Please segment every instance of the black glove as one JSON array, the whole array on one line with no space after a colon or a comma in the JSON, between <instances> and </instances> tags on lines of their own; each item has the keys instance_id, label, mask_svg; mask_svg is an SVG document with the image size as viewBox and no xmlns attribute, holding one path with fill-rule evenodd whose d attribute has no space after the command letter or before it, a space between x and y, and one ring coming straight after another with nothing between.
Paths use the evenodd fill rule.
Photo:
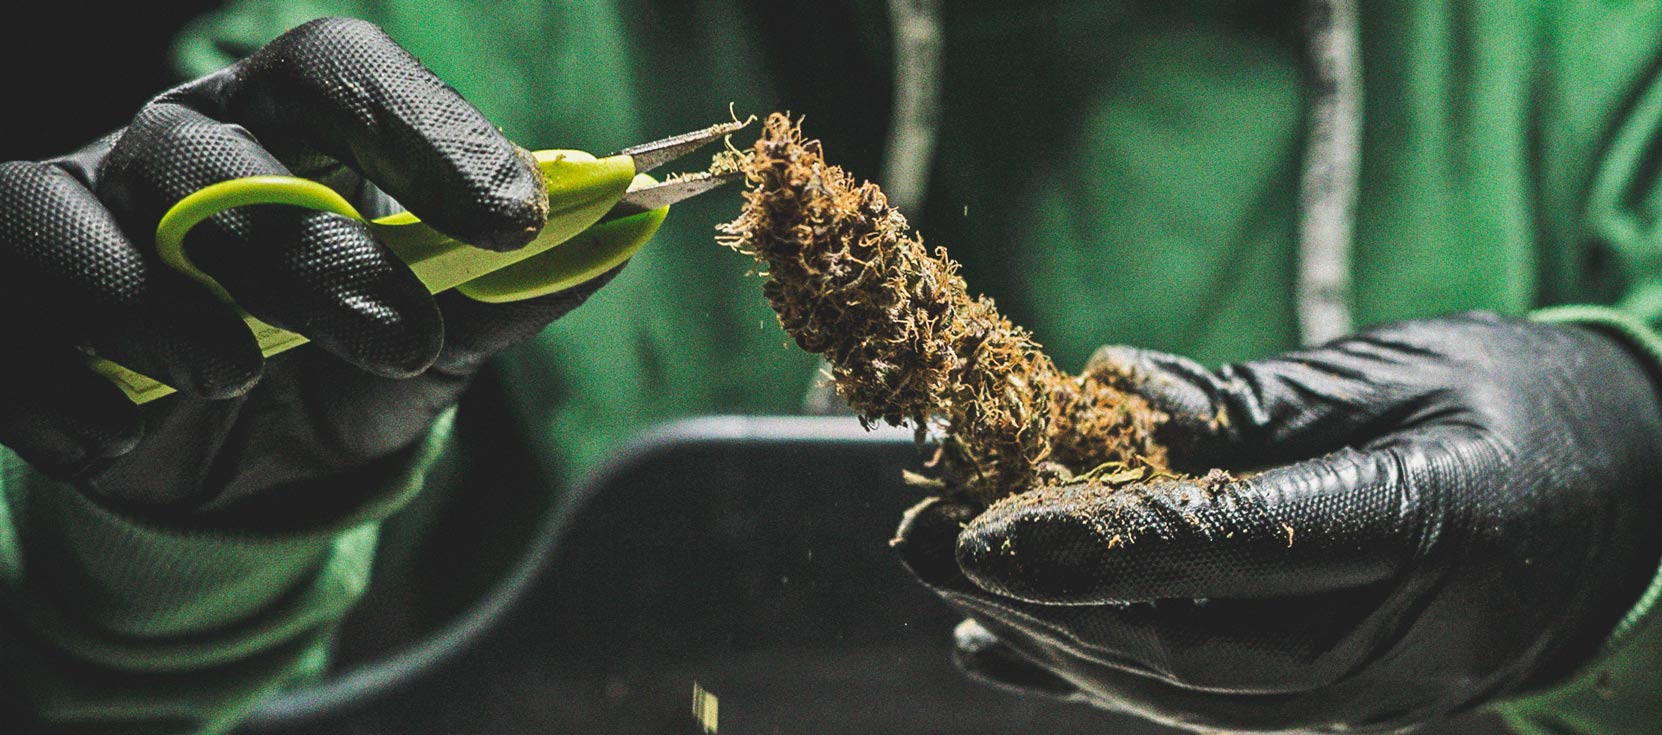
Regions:
<instances>
[{"instance_id":1,"label":"black glove","mask_svg":"<svg viewBox=\"0 0 1662 735\"><path fill-rule=\"evenodd\" d=\"M202 512L277 498L301 506L300 488L332 496L327 478L343 478L411 445L457 398L485 357L536 332L580 303L597 286L509 305L485 305L451 293L436 298L360 223L341 216L285 206L245 207L222 213L192 230L184 243L190 257L260 320L303 334L315 343L264 362L249 330L228 306L159 261L152 247L156 223L174 202L209 183L250 175L293 174L324 181L346 194L381 189L433 226L465 242L500 250L522 247L541 230L548 211L545 185L535 162L449 87L371 23L327 18L298 27L226 70L167 91L144 106L126 128L60 160L0 164L0 320L11 352L0 367L0 441L38 467L114 502L154 512ZM80 346L176 387L180 393L138 408L84 366Z\"/></svg>"},{"instance_id":2,"label":"black glove","mask_svg":"<svg viewBox=\"0 0 1662 735\"><path fill-rule=\"evenodd\" d=\"M1091 369L1117 371L1171 418L1161 434L1189 472L1221 467L1236 473L1118 493L1071 487L1037 490L981 509L933 498L907 514L895 543L909 569L972 618L958 630L958 661L974 675L1010 686L1077 699L1182 726L1247 731L1386 731L1410 726L1561 679L1592 656L1656 572L1662 553L1654 527L1662 481L1662 415L1653 374L1625 343L1592 329L1474 315L1393 324L1312 349L1211 372L1182 358L1128 348L1105 348Z\"/></svg>"}]
</instances>

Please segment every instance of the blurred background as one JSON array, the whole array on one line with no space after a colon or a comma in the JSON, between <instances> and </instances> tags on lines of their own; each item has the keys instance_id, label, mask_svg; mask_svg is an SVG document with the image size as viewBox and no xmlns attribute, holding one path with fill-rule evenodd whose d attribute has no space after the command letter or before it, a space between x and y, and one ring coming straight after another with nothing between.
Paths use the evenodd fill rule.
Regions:
<instances>
[{"instance_id":1,"label":"blurred background","mask_svg":"<svg viewBox=\"0 0 1662 735\"><path fill-rule=\"evenodd\" d=\"M720 733L1108 733L1146 735L1176 732L1078 705L1020 697L970 681L953 669L947 653L955 615L902 571L885 544L901 512L919 497L901 484L899 470L919 463L905 432L863 433L851 418L781 420L714 418L665 427L629 447L589 478L578 502L517 532L544 539L500 576L477 581L501 609L443 610L412 618L407 584L385 576L342 635L342 678L268 706L245 733L696 733L709 731L695 716L695 686L718 700ZM175 30L217 3L197 1L103 5L41 3L6 25L0 58L8 77L8 113L0 117L0 159L36 159L64 153L120 126L145 99L175 82L166 55ZM1424 730L1437 735L1505 732L1491 720L1473 717ZM458 523L457 533L477 533L479 548L510 545L495 532Z\"/></svg>"},{"instance_id":2,"label":"blurred background","mask_svg":"<svg viewBox=\"0 0 1662 735\"><path fill-rule=\"evenodd\" d=\"M11 18L0 33L0 67L6 75L6 114L0 116L0 160L40 159L69 151L123 125L146 99L176 82L166 56L173 37L185 22L219 4L200 0L179 0L170 2L97 4L66 2L32 3L27 14Z\"/></svg>"}]
</instances>

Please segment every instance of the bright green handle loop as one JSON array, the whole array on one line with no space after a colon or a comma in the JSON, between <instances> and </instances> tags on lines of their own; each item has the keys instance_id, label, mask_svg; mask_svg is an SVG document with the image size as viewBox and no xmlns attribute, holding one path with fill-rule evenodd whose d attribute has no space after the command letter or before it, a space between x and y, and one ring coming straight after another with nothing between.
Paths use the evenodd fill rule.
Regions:
<instances>
[{"instance_id":1,"label":"bright green handle loop","mask_svg":"<svg viewBox=\"0 0 1662 735\"><path fill-rule=\"evenodd\" d=\"M599 159L583 151L545 150L533 153L548 188L550 210L547 222L533 242L513 252L498 252L476 248L441 234L407 211L367 222L375 237L401 259L433 294L456 288L473 299L497 302L527 299L570 288L602 274L634 254L655 233L668 207L596 225L632 186L654 183L650 177L635 174L634 161L624 154ZM190 194L165 213L156 231L157 252L165 263L206 287L228 304L235 302L225 288L189 260L182 243L190 229L221 211L243 206L276 204L303 207L364 221L360 213L337 192L318 182L290 176L255 176L216 183ZM88 365L111 380L136 403L144 403L174 392L171 387L93 354ZM243 319L254 333L265 357L307 343L304 336L266 324L244 312Z\"/></svg>"},{"instance_id":2,"label":"bright green handle loop","mask_svg":"<svg viewBox=\"0 0 1662 735\"><path fill-rule=\"evenodd\" d=\"M362 221L360 213L334 190L318 182L291 176L269 175L240 178L216 183L198 190L182 199L164 214L156 230L156 246L161 259L174 269L206 286L225 302L234 304L234 299L218 282L191 262L183 250L183 240L191 229L215 214L235 207L272 204L297 206L340 215Z\"/></svg>"}]
</instances>

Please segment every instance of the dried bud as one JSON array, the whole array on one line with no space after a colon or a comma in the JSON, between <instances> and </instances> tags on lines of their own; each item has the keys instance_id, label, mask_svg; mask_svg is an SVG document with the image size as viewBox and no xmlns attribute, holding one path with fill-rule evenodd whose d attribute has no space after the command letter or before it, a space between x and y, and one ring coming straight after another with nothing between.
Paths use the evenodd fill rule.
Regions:
<instances>
[{"instance_id":1,"label":"dried bud","mask_svg":"<svg viewBox=\"0 0 1662 735\"><path fill-rule=\"evenodd\" d=\"M766 264L765 294L786 330L804 350L828 357L837 391L865 421L943 427L947 438L942 448L943 479L949 488L984 502L1108 466L1147 469L1150 475L1168 472L1165 450L1151 436L1161 417L1140 398L1122 391L1109 376L1075 377L1059 371L1028 332L1001 316L990 299L970 296L956 264L941 247L931 253L877 186L825 163L820 142L803 138L797 123L779 113L770 116L743 169L748 183L741 217L720 227L723 243Z\"/></svg>"}]
</instances>

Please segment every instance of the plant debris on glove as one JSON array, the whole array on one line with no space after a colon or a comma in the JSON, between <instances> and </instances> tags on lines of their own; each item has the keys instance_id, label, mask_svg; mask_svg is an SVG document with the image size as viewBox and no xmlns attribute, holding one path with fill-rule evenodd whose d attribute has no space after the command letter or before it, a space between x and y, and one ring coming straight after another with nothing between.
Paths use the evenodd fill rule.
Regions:
<instances>
[{"instance_id":1,"label":"plant debris on glove","mask_svg":"<svg viewBox=\"0 0 1662 735\"><path fill-rule=\"evenodd\" d=\"M826 162L820 142L804 138L797 121L774 112L742 167L748 184L741 217L720 227L723 243L766 264L765 293L784 327L802 349L827 357L837 391L863 421L914 426L922 441L932 427L944 433L940 456L945 490L986 503L1035 488L1085 480L1122 485L1171 473L1165 449L1152 435L1164 417L1141 398L1123 391L1125 377L1107 369L1072 376L1058 369L1029 333L1000 314L989 297L970 295L954 261L940 247L931 252L879 189Z\"/></svg>"}]
</instances>

